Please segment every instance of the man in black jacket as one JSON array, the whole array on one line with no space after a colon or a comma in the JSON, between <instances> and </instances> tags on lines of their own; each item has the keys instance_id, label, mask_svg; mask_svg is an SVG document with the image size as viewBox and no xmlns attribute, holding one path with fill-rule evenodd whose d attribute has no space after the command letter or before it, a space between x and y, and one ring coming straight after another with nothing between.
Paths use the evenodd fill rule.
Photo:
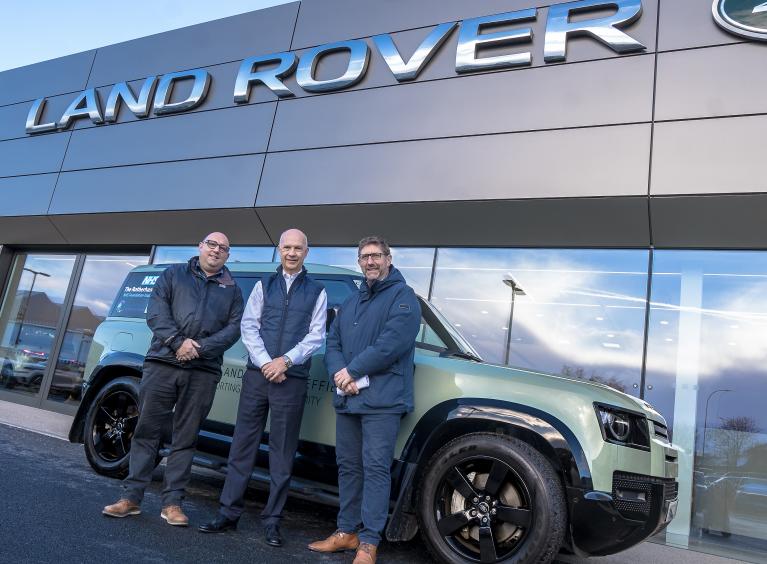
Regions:
<instances>
[{"instance_id":1,"label":"man in black jacket","mask_svg":"<svg viewBox=\"0 0 767 564\"><path fill-rule=\"evenodd\" d=\"M158 279L149 300L147 322L154 335L144 363L139 399L140 415L131 445L129 474L124 483L125 493L119 501L103 508L103 514L113 517L124 517L139 514L144 491L150 481L160 447L164 428L172 421L172 441L165 471L161 517L171 525L186 526L189 521L180 506L191 472L191 467L199 429L210 410L221 373L224 352L239 339L244 303L241 292L225 265L230 250L228 238L224 234L216 232L207 236L199 245L199 257L192 257L187 263L169 266Z\"/></svg>"}]
</instances>

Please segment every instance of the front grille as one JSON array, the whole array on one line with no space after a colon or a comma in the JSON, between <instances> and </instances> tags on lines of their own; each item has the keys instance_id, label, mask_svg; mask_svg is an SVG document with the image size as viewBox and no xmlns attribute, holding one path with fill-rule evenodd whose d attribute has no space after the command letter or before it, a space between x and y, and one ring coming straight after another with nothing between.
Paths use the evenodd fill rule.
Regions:
<instances>
[{"instance_id":1,"label":"front grille","mask_svg":"<svg viewBox=\"0 0 767 564\"><path fill-rule=\"evenodd\" d=\"M653 424L654 432L655 436L661 437L667 441L669 441L669 434L668 429L666 426L654 421L653 420Z\"/></svg>"},{"instance_id":2,"label":"front grille","mask_svg":"<svg viewBox=\"0 0 767 564\"><path fill-rule=\"evenodd\" d=\"M665 479L641 475L619 472L615 472L613 478L613 497L616 509L622 513L631 513L646 516L650 514L654 500L653 495L654 485L663 485L663 501L669 501L677 498L678 484L672 479Z\"/></svg>"}]
</instances>

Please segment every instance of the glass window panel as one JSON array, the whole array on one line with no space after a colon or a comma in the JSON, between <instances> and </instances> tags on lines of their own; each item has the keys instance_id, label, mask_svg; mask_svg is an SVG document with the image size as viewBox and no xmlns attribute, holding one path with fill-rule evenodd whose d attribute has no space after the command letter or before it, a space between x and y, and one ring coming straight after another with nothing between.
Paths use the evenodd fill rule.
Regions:
<instances>
[{"instance_id":1,"label":"glass window panel","mask_svg":"<svg viewBox=\"0 0 767 564\"><path fill-rule=\"evenodd\" d=\"M165 264L186 262L193 256L199 256L199 248L195 245L188 246L157 246L152 264ZM228 262L272 262L274 247L258 247L232 246Z\"/></svg>"},{"instance_id":2,"label":"glass window panel","mask_svg":"<svg viewBox=\"0 0 767 564\"><path fill-rule=\"evenodd\" d=\"M87 256L85 262L55 368L48 398L55 401L75 404L80 401L84 369L95 331L98 326L106 317L126 275L132 268L148 263L148 256Z\"/></svg>"},{"instance_id":3,"label":"glass window panel","mask_svg":"<svg viewBox=\"0 0 767 564\"><path fill-rule=\"evenodd\" d=\"M0 313L0 381L3 388L27 395L35 395L39 392L56 336L56 329L60 321L64 300L75 261L74 255L18 254L15 258L11 276Z\"/></svg>"},{"instance_id":4,"label":"glass window panel","mask_svg":"<svg viewBox=\"0 0 767 564\"><path fill-rule=\"evenodd\" d=\"M487 361L605 383L623 391L638 395L641 373L647 278L648 251L637 250L484 249L439 249L432 301Z\"/></svg>"},{"instance_id":5,"label":"glass window panel","mask_svg":"<svg viewBox=\"0 0 767 564\"><path fill-rule=\"evenodd\" d=\"M428 297L430 281L433 266L434 248L392 248L392 264L400 271L407 282L420 296ZM357 246L353 247L311 247L307 261L312 263L329 265L361 272L357 259Z\"/></svg>"},{"instance_id":6,"label":"glass window panel","mask_svg":"<svg viewBox=\"0 0 767 564\"><path fill-rule=\"evenodd\" d=\"M667 532L667 540L689 544L697 549L752 561L767 550L767 413L764 408L764 397L767 387L767 252L686 251L656 251L654 260L649 324L645 397L663 413L673 427L673 438L684 450L680 460L680 511Z\"/></svg>"}]
</instances>

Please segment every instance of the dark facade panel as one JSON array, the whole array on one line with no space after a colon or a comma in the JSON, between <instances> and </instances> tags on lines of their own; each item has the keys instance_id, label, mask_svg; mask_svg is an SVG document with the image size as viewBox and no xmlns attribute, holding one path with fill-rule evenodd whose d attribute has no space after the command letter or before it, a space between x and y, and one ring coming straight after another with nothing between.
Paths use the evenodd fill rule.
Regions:
<instances>
[{"instance_id":1,"label":"dark facade panel","mask_svg":"<svg viewBox=\"0 0 767 564\"><path fill-rule=\"evenodd\" d=\"M299 2L274 7L221 19L113 45L99 49L88 84L92 86L100 86L122 81L138 79L151 75L202 67L289 49Z\"/></svg>"},{"instance_id":2,"label":"dark facade panel","mask_svg":"<svg viewBox=\"0 0 767 564\"><path fill-rule=\"evenodd\" d=\"M712 0L661 0L658 36L658 50L663 51L742 42L742 38L727 33L716 24L712 15Z\"/></svg>"},{"instance_id":3,"label":"dark facade panel","mask_svg":"<svg viewBox=\"0 0 767 564\"><path fill-rule=\"evenodd\" d=\"M537 0L476 0L469 2L462 0L389 0L385 2L378 0L302 0L294 41L291 48L298 49L338 41L431 26L441 23L531 8L549 6L552 2ZM625 30L652 49L655 43L657 0L643 0L644 14L640 20ZM545 22L547 10L541 9L538 15L538 22ZM538 42L543 40L542 34L536 34ZM573 45L583 41L575 38Z\"/></svg>"},{"instance_id":4,"label":"dark facade panel","mask_svg":"<svg viewBox=\"0 0 767 564\"><path fill-rule=\"evenodd\" d=\"M656 120L666 120L759 113L767 113L767 68L764 63L767 57L767 44L752 42L709 48L658 54L656 109Z\"/></svg>"},{"instance_id":5,"label":"dark facade panel","mask_svg":"<svg viewBox=\"0 0 767 564\"><path fill-rule=\"evenodd\" d=\"M96 50L92 50L6 71L0 73L0 106L31 100L41 97L53 96L64 93L82 90L86 84Z\"/></svg>"},{"instance_id":6,"label":"dark facade panel","mask_svg":"<svg viewBox=\"0 0 767 564\"><path fill-rule=\"evenodd\" d=\"M767 115L664 123L656 124L654 134L651 195L767 192L767 178L764 174L764 132L767 127Z\"/></svg>"},{"instance_id":7,"label":"dark facade panel","mask_svg":"<svg viewBox=\"0 0 767 564\"><path fill-rule=\"evenodd\" d=\"M51 216L50 220L71 244L91 245L96 241L102 244L154 244L158 243L183 245L196 244L210 232L219 231L226 233L232 245L273 245L252 208L242 209L213 209L197 210L83 214Z\"/></svg>"},{"instance_id":8,"label":"dark facade panel","mask_svg":"<svg viewBox=\"0 0 767 564\"><path fill-rule=\"evenodd\" d=\"M44 215L47 211L48 205L52 196L58 174L46 174L5 178L0 178L0 216L13 216Z\"/></svg>"},{"instance_id":9,"label":"dark facade panel","mask_svg":"<svg viewBox=\"0 0 767 564\"><path fill-rule=\"evenodd\" d=\"M394 246L552 246L559 247L592 246L609 247L648 246L647 197L624 197L619 198L604 198L463 202L437 202L310 206L269 208L258 212L273 240L277 240L281 232L288 228L297 226L306 231L315 245L354 245L364 236L376 233L388 238Z\"/></svg>"},{"instance_id":10,"label":"dark facade panel","mask_svg":"<svg viewBox=\"0 0 767 564\"><path fill-rule=\"evenodd\" d=\"M265 206L455 200L484 200L559 197L609 196L646 194L651 127L647 124L445 139L268 154L256 205Z\"/></svg>"},{"instance_id":11,"label":"dark facade panel","mask_svg":"<svg viewBox=\"0 0 767 564\"><path fill-rule=\"evenodd\" d=\"M492 73L452 80L416 83L394 87L283 101L279 105L270 147L274 151L351 144L517 131L651 121L654 57L643 56L529 70L525 72ZM605 76L611 76L609 83L602 80Z\"/></svg>"},{"instance_id":12,"label":"dark facade panel","mask_svg":"<svg viewBox=\"0 0 767 564\"><path fill-rule=\"evenodd\" d=\"M204 158L265 152L273 120L276 102L204 112L185 114L136 122L102 126L74 131L62 170L69 170L190 159Z\"/></svg>"},{"instance_id":13,"label":"dark facade panel","mask_svg":"<svg viewBox=\"0 0 767 564\"><path fill-rule=\"evenodd\" d=\"M48 216L24 216L4 217L0 216L0 239L4 244L11 245L56 244L63 244L67 242L52 224Z\"/></svg>"},{"instance_id":14,"label":"dark facade panel","mask_svg":"<svg viewBox=\"0 0 767 564\"><path fill-rule=\"evenodd\" d=\"M65 154L68 139L70 135L42 135L38 137L9 140L0 142L0 177L58 172Z\"/></svg>"},{"instance_id":15,"label":"dark facade panel","mask_svg":"<svg viewBox=\"0 0 767 564\"><path fill-rule=\"evenodd\" d=\"M699 195L658 197L651 198L651 209L653 241L657 247L682 248L715 248L767 249L767 237L765 237L765 217L767 217L767 194L729 194L704 196Z\"/></svg>"},{"instance_id":16,"label":"dark facade panel","mask_svg":"<svg viewBox=\"0 0 767 564\"><path fill-rule=\"evenodd\" d=\"M263 155L244 156L102 169L62 173L49 210L49 214L67 214L165 210L252 207L255 199L256 189L263 162Z\"/></svg>"}]
</instances>

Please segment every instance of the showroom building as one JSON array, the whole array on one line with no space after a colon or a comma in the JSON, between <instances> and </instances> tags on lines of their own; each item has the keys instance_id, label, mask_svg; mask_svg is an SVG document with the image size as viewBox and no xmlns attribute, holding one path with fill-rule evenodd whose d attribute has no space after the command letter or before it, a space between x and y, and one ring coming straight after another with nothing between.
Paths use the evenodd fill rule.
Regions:
<instances>
[{"instance_id":1,"label":"showroom building","mask_svg":"<svg viewBox=\"0 0 767 564\"><path fill-rule=\"evenodd\" d=\"M310 262L356 267L356 240L374 232L389 238L395 262L418 292L438 306L488 361L605 383L649 401L665 415L684 454L680 460L680 511L659 541L751 561L767 561L767 419L761 398L767 393L767 190L761 141L767 120L767 44L760 42L767 24L767 6L753 0L651 0L586 0L548 3L541 0L304 0L0 72L0 399L74 414L93 330L106 315L126 272L136 265L186 260L207 232L223 230L234 244L231 260L272 260L280 232L295 225L309 233Z\"/></svg>"}]
</instances>

